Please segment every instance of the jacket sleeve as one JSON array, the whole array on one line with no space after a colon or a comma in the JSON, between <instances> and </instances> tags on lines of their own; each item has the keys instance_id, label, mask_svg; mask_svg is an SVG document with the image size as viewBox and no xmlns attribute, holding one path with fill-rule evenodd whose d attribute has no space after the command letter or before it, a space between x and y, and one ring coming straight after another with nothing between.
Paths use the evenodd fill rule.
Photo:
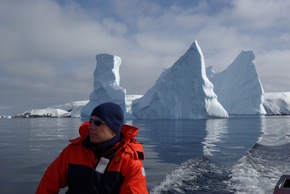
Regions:
<instances>
[{"instance_id":1,"label":"jacket sleeve","mask_svg":"<svg viewBox=\"0 0 290 194\"><path fill-rule=\"evenodd\" d=\"M68 163L66 157L66 152L68 152L67 148L62 151L62 152L50 165L47 169L42 178L40 182L36 191L36 194L58 194L60 189L60 188L64 188L67 184L67 175Z\"/></svg>"},{"instance_id":2,"label":"jacket sleeve","mask_svg":"<svg viewBox=\"0 0 290 194\"><path fill-rule=\"evenodd\" d=\"M146 177L144 168L143 164L141 160L137 160L131 159L132 160L128 161L128 167L124 175L124 181L122 185L121 186L120 194L148 194L148 190L146 184Z\"/></svg>"}]
</instances>

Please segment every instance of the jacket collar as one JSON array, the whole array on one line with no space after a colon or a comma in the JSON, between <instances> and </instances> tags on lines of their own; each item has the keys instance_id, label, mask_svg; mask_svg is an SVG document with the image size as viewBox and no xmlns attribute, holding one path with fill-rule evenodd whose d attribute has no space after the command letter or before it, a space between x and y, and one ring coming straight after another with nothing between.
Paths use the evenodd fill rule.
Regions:
<instances>
[{"instance_id":1,"label":"jacket collar","mask_svg":"<svg viewBox=\"0 0 290 194\"><path fill-rule=\"evenodd\" d=\"M128 141L128 140L133 138L137 136L138 132L138 128L136 128L136 127L124 124L122 127L121 131L122 137L123 140ZM77 143L83 142L89 135L89 131L88 127L90 124L89 122L85 122L81 124L79 128L79 132L80 136L74 139L70 140L70 142L74 144Z\"/></svg>"}]
</instances>

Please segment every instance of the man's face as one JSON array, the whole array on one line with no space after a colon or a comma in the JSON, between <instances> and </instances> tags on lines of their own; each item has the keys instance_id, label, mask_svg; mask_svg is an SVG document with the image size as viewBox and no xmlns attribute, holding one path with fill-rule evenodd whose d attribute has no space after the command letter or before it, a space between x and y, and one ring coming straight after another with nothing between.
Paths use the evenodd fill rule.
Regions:
<instances>
[{"instance_id":1,"label":"man's face","mask_svg":"<svg viewBox=\"0 0 290 194\"><path fill-rule=\"evenodd\" d=\"M89 128L90 132L90 141L93 143L99 144L103 143L108 140L115 136L117 134L109 128L101 119L96 116L91 116L90 119L90 124L88 128Z\"/></svg>"}]
</instances>

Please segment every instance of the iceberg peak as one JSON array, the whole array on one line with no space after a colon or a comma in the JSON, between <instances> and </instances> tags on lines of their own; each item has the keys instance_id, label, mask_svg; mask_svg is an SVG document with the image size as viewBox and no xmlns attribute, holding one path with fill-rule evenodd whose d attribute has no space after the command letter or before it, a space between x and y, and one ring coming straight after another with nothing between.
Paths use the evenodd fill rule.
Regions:
<instances>
[{"instance_id":1,"label":"iceberg peak","mask_svg":"<svg viewBox=\"0 0 290 194\"><path fill-rule=\"evenodd\" d=\"M219 73L214 74L212 69L207 69L208 76L210 80L214 85L214 90L218 97L219 101L230 115L264 115L266 112L263 105L264 95L264 91L253 61L256 57L252 51L242 51L234 61L223 71Z\"/></svg>"},{"instance_id":2,"label":"iceberg peak","mask_svg":"<svg viewBox=\"0 0 290 194\"><path fill-rule=\"evenodd\" d=\"M182 56L169 68L164 70L153 86L140 98L133 101L132 106L132 112L137 118L146 119L194 119L212 117L228 117L227 113L217 100L217 97L213 91L213 85L208 79L205 71L204 58L201 50L196 40L186 52L186 53Z\"/></svg>"},{"instance_id":3,"label":"iceberg peak","mask_svg":"<svg viewBox=\"0 0 290 194\"><path fill-rule=\"evenodd\" d=\"M119 86L120 80L119 70L121 63L121 59L120 57L108 54L100 54L96 55L96 62L97 60L96 67L94 73L94 88L90 95L89 102L82 108L81 112L81 116L82 120L88 120L93 109L98 105L105 102L113 102L120 105L124 113L126 113L126 105L125 100L126 90Z\"/></svg>"}]
</instances>

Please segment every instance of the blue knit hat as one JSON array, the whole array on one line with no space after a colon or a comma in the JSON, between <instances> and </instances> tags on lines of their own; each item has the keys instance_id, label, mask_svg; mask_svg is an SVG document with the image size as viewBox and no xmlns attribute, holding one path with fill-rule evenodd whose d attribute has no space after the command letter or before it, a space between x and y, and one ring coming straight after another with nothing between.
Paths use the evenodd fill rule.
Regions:
<instances>
[{"instance_id":1,"label":"blue knit hat","mask_svg":"<svg viewBox=\"0 0 290 194\"><path fill-rule=\"evenodd\" d=\"M123 126L124 118L123 112L120 106L117 104L111 102L107 102L99 105L96 107L94 109L91 114L91 116L96 116L98 117L108 125L110 129L114 131L116 134L120 134L122 126Z\"/></svg>"}]
</instances>

